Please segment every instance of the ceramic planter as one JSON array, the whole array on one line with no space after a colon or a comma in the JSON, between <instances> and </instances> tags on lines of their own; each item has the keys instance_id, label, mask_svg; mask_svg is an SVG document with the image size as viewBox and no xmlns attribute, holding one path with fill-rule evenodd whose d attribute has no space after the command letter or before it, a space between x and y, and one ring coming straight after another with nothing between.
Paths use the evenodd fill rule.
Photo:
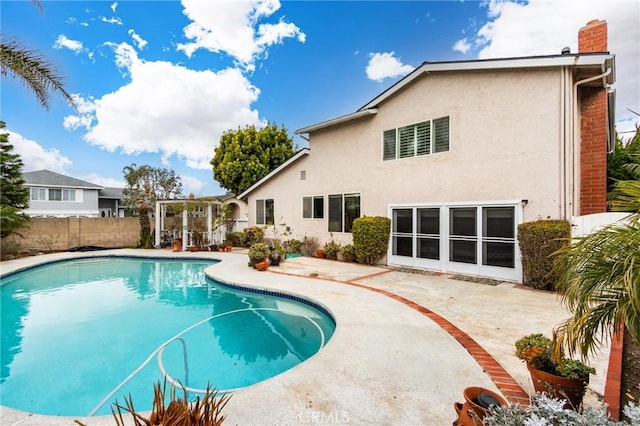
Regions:
<instances>
[{"instance_id":1,"label":"ceramic planter","mask_svg":"<svg viewBox=\"0 0 640 426\"><path fill-rule=\"evenodd\" d=\"M463 394L465 400L464 404L459 402L454 403L454 408L458 416L457 420L453 424L456 426L479 426L483 425L483 418L489 413L488 408L491 404L497 404L503 406L508 405L508 401L501 395L488 389L480 387L469 387L464 389Z\"/></svg>"},{"instance_id":2,"label":"ceramic planter","mask_svg":"<svg viewBox=\"0 0 640 426\"><path fill-rule=\"evenodd\" d=\"M255 264L255 268L260 271L264 271L268 269L269 264L267 261L263 261Z\"/></svg>"},{"instance_id":3,"label":"ceramic planter","mask_svg":"<svg viewBox=\"0 0 640 426\"><path fill-rule=\"evenodd\" d=\"M577 409L581 403L589 381L589 376L582 378L574 379L553 375L535 368L527 364L533 383L535 392L545 392L554 398L568 400L568 408Z\"/></svg>"},{"instance_id":4,"label":"ceramic planter","mask_svg":"<svg viewBox=\"0 0 640 426\"><path fill-rule=\"evenodd\" d=\"M322 258L326 257L324 255L324 250L322 249L317 249L316 252L316 257L318 258Z\"/></svg>"}]
</instances>

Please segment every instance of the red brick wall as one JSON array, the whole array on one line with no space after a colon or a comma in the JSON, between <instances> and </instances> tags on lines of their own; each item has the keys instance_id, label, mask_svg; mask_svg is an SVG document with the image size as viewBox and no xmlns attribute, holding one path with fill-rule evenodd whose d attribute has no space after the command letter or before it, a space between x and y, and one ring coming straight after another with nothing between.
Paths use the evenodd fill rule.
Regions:
<instances>
[{"instance_id":1,"label":"red brick wall","mask_svg":"<svg viewBox=\"0 0 640 426\"><path fill-rule=\"evenodd\" d=\"M581 118L580 129L581 136L580 155L580 215L605 212L606 206L607 152L607 97L606 90L601 88L585 87L580 89Z\"/></svg>"},{"instance_id":2,"label":"red brick wall","mask_svg":"<svg viewBox=\"0 0 640 426\"><path fill-rule=\"evenodd\" d=\"M606 21L592 20L584 27L580 29L578 36L578 49L579 53L602 52L606 52L608 49L607 45L608 33Z\"/></svg>"},{"instance_id":3,"label":"red brick wall","mask_svg":"<svg viewBox=\"0 0 640 426\"><path fill-rule=\"evenodd\" d=\"M580 118L580 202L579 215L606 212L606 205L607 151L608 118L607 105L607 89L602 87L591 87L579 86ZM607 52L607 25L605 21L593 20L579 31L578 39L579 43L579 53L600 52Z\"/></svg>"}]
</instances>

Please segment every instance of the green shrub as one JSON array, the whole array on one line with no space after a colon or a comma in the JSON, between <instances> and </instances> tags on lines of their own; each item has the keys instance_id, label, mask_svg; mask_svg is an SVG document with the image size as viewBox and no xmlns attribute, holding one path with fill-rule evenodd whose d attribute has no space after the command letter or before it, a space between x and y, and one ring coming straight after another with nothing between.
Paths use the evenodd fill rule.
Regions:
<instances>
[{"instance_id":1,"label":"green shrub","mask_svg":"<svg viewBox=\"0 0 640 426\"><path fill-rule=\"evenodd\" d=\"M336 260L337 258L338 252L340 248L340 245L336 243L333 240L325 245L323 249L325 257L328 259Z\"/></svg>"},{"instance_id":2,"label":"green shrub","mask_svg":"<svg viewBox=\"0 0 640 426\"><path fill-rule=\"evenodd\" d=\"M391 221L389 218L376 216L370 217L365 216L354 220L352 229L353 237L353 244L355 248L356 258L359 263L373 264L387 252L389 241Z\"/></svg>"},{"instance_id":3,"label":"green shrub","mask_svg":"<svg viewBox=\"0 0 640 426\"><path fill-rule=\"evenodd\" d=\"M566 220L539 220L518 225L518 239L521 252L525 285L538 289L554 290L557 280L557 273L553 271L554 253L570 241L571 233L571 224Z\"/></svg>"},{"instance_id":4,"label":"green shrub","mask_svg":"<svg viewBox=\"0 0 640 426\"><path fill-rule=\"evenodd\" d=\"M249 262L253 267L257 263L261 262L270 256L271 250L266 244L262 243L254 243L249 249L248 255L249 257Z\"/></svg>"},{"instance_id":5,"label":"green shrub","mask_svg":"<svg viewBox=\"0 0 640 426\"><path fill-rule=\"evenodd\" d=\"M5 237L0 240L0 252L2 259L13 257L17 257L20 252L22 248L21 244L10 237L8 238Z\"/></svg>"},{"instance_id":6,"label":"green shrub","mask_svg":"<svg viewBox=\"0 0 640 426\"><path fill-rule=\"evenodd\" d=\"M237 247L243 247L244 245L244 240L245 236L244 232L232 232L228 234L227 235L227 241L231 243L232 246Z\"/></svg>"},{"instance_id":7,"label":"green shrub","mask_svg":"<svg viewBox=\"0 0 640 426\"><path fill-rule=\"evenodd\" d=\"M300 253L302 242L299 240L295 239L291 239L285 242L285 246L287 250L288 253Z\"/></svg>"},{"instance_id":8,"label":"green shrub","mask_svg":"<svg viewBox=\"0 0 640 426\"><path fill-rule=\"evenodd\" d=\"M256 243L262 242L264 235L264 231L262 227L255 226L249 227L244 229L243 234L244 232L244 247L250 247Z\"/></svg>"},{"instance_id":9,"label":"green shrub","mask_svg":"<svg viewBox=\"0 0 640 426\"><path fill-rule=\"evenodd\" d=\"M346 262L354 262L356 259L356 254L354 245L350 244L346 244L348 245L341 246L339 252L339 253L342 257L342 259Z\"/></svg>"}]
</instances>

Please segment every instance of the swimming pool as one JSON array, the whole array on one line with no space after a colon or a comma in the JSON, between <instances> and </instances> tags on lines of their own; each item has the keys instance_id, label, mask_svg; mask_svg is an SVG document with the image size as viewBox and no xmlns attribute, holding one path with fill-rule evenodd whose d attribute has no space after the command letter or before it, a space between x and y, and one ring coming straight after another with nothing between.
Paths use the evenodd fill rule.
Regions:
<instances>
[{"instance_id":1,"label":"swimming pool","mask_svg":"<svg viewBox=\"0 0 640 426\"><path fill-rule=\"evenodd\" d=\"M109 414L112 401L132 393L138 410L151 409L152 384L163 379L162 371L192 389L205 389L208 383L221 390L230 390L251 385L286 371L316 353L333 334L335 323L327 313L305 301L230 287L207 278L203 270L213 262L200 260L103 257L59 262L41 266L4 277L0 289L2 335L0 381L2 405L28 412L50 415L84 416L96 409L96 414ZM139 369L131 380L118 389L119 384Z\"/></svg>"}]
</instances>

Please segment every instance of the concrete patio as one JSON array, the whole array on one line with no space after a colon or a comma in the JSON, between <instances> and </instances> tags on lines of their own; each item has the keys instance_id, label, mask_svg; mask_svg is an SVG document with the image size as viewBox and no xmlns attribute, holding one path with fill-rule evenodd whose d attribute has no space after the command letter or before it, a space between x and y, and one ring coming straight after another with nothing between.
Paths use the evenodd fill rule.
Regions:
<instances>
[{"instance_id":1,"label":"concrete patio","mask_svg":"<svg viewBox=\"0 0 640 426\"><path fill-rule=\"evenodd\" d=\"M337 323L336 331L324 349L307 361L276 377L235 392L225 410L228 424L251 425L346 424L411 425L450 425L456 417L452 403L462 400L464 387L481 386L497 391L502 375L496 372L502 370L506 372L501 388L512 379L515 383L513 395L518 395L518 386L530 393L531 386L527 368L514 354L513 342L525 334L540 332L550 335L553 327L568 316L555 294L532 290L510 283L483 284L424 273L415 273L314 258L293 258L263 273L247 267L246 250L235 250L231 253L175 253L165 250L111 250L91 253L62 253L18 259L0 263L2 275L46 261L84 256L114 255L215 258L223 261L207 269L207 274L220 281L294 294L312 300L332 313ZM38 416L0 407L1 424L52 425L72 424L75 418ZM587 403L594 403L604 391L609 350L607 346L590 362L598 371L591 379ZM114 419L108 417L76 418L89 425L111 425ZM497 370L487 369L488 361L495 363Z\"/></svg>"}]
</instances>

